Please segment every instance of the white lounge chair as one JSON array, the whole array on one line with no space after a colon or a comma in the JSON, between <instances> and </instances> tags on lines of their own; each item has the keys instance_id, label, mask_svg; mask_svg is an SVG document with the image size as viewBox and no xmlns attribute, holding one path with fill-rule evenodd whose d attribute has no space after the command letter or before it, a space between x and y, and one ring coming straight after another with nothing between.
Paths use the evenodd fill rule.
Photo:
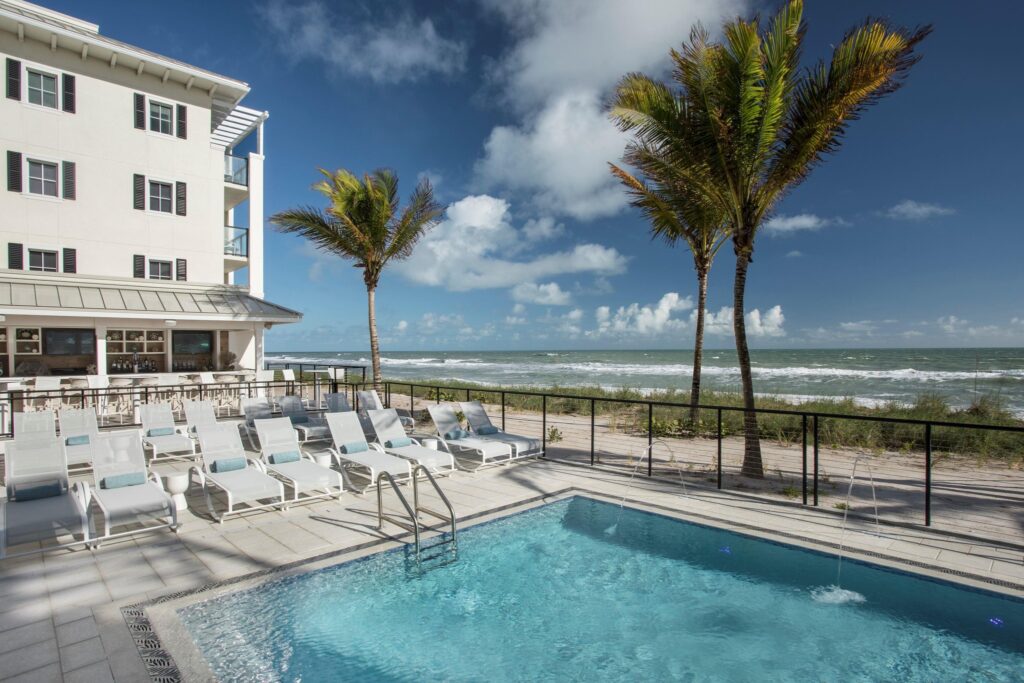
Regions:
<instances>
[{"instance_id":1,"label":"white lounge chair","mask_svg":"<svg viewBox=\"0 0 1024 683\"><path fill-rule=\"evenodd\" d=\"M185 401L184 405L187 433L191 436L196 436L198 426L213 425L218 424L214 406L212 401L206 400L201 401Z\"/></svg>"},{"instance_id":2,"label":"white lounge chair","mask_svg":"<svg viewBox=\"0 0 1024 683\"><path fill-rule=\"evenodd\" d=\"M153 403L140 406L140 413L142 428L141 434L143 444L151 450L151 461L162 459L179 459L183 458L192 459L196 454L195 443L186 433L187 427L178 427L175 423L171 403Z\"/></svg>"},{"instance_id":3,"label":"white lounge chair","mask_svg":"<svg viewBox=\"0 0 1024 683\"><path fill-rule=\"evenodd\" d=\"M82 481L70 486L64 452L59 439L54 435L48 439L37 438L22 442L14 441L7 444L5 455L6 500L0 500L0 558L21 556L40 551L35 549L8 555L7 549L21 544L66 536L82 536L45 549L64 548L90 543L90 525L87 513L89 502L89 486Z\"/></svg>"},{"instance_id":4,"label":"white lounge chair","mask_svg":"<svg viewBox=\"0 0 1024 683\"><path fill-rule=\"evenodd\" d=\"M78 409L64 408L59 411L60 436L65 450L68 466L92 466L96 442L100 435L96 413L91 409Z\"/></svg>"},{"instance_id":5,"label":"white lounge chair","mask_svg":"<svg viewBox=\"0 0 1024 683\"><path fill-rule=\"evenodd\" d=\"M439 436L446 444L449 450L457 455L477 458L481 461L477 469L483 465L502 460L507 464L514 458L514 450L512 445L506 442L471 435L468 431L463 430L454 410L450 405L439 404L428 406L427 410L430 415Z\"/></svg>"},{"instance_id":6,"label":"white lounge chair","mask_svg":"<svg viewBox=\"0 0 1024 683\"><path fill-rule=\"evenodd\" d=\"M38 411L26 412L17 412L13 414L14 442L27 443L41 440L46 441L56 438L56 428L55 411L47 409Z\"/></svg>"},{"instance_id":7,"label":"white lounge chair","mask_svg":"<svg viewBox=\"0 0 1024 683\"><path fill-rule=\"evenodd\" d=\"M383 404L376 390L371 389L356 392L356 398L359 411L363 413L373 410L381 410L385 409ZM412 430L415 426L415 420L408 411L395 409L398 415L402 425L407 430Z\"/></svg>"},{"instance_id":8,"label":"white lounge chair","mask_svg":"<svg viewBox=\"0 0 1024 683\"><path fill-rule=\"evenodd\" d=\"M385 453L384 448L376 443L368 443L357 415L353 411L327 413L326 418L330 429L333 445L329 451L337 461L343 473L347 470L357 470L362 477L362 470L368 471L369 484L359 491L363 491L376 483L377 478L381 472L388 472L397 482L409 480L412 468L409 460Z\"/></svg>"},{"instance_id":9,"label":"white lounge chair","mask_svg":"<svg viewBox=\"0 0 1024 683\"><path fill-rule=\"evenodd\" d=\"M283 416L289 419L294 429L301 434L303 442L312 441L323 441L330 439L330 432L325 419L320 415L313 416L309 415L303 402L298 396L282 396L278 402Z\"/></svg>"},{"instance_id":10,"label":"white lounge chair","mask_svg":"<svg viewBox=\"0 0 1024 683\"><path fill-rule=\"evenodd\" d=\"M367 414L379 443L383 446L386 453L407 459L424 466L434 474L451 474L457 469L454 458L450 451L435 450L421 445L417 439L407 436L394 409L370 410Z\"/></svg>"},{"instance_id":11,"label":"white lounge chair","mask_svg":"<svg viewBox=\"0 0 1024 683\"><path fill-rule=\"evenodd\" d=\"M348 412L353 411L349 402L347 396L344 392L330 392L323 395L327 412Z\"/></svg>"},{"instance_id":12,"label":"white lounge chair","mask_svg":"<svg viewBox=\"0 0 1024 683\"><path fill-rule=\"evenodd\" d=\"M247 456L242 444L238 429L230 425L219 424L201 426L198 434L201 447L203 465L190 467L190 472L202 487L207 507L212 518L220 523L228 515L238 512L276 507L285 509L284 483L268 475L262 463ZM227 511L219 515L215 509L212 496L215 489L223 492L227 500ZM237 504L246 504L245 510L234 510Z\"/></svg>"},{"instance_id":13,"label":"white lounge chair","mask_svg":"<svg viewBox=\"0 0 1024 683\"><path fill-rule=\"evenodd\" d=\"M101 435L95 443L93 464L94 480L92 499L100 510L104 520L104 534L96 539L95 546L104 539L165 528L177 531L178 525L176 507L170 495L164 490L160 477L148 469L140 436L137 432L123 432ZM149 522L155 519L158 525L145 524L140 528L112 535L110 528L130 524Z\"/></svg>"},{"instance_id":14,"label":"white lounge chair","mask_svg":"<svg viewBox=\"0 0 1024 683\"><path fill-rule=\"evenodd\" d=\"M267 398L258 397L256 398L246 398L242 400L242 408L244 419L240 427L245 433L251 448L256 450L258 437L255 426L255 421L262 419L271 419L273 415L271 406Z\"/></svg>"},{"instance_id":15,"label":"white lounge chair","mask_svg":"<svg viewBox=\"0 0 1024 683\"><path fill-rule=\"evenodd\" d=\"M340 498L344 489L344 481L340 473L318 464L312 457L301 450L296 431L287 417L265 420L256 420L256 427L260 440L262 461L268 472L286 481L292 488L292 502L297 502L301 493L308 498L336 497Z\"/></svg>"},{"instance_id":16,"label":"white lounge chair","mask_svg":"<svg viewBox=\"0 0 1024 683\"><path fill-rule=\"evenodd\" d=\"M459 403L475 436L487 438L507 443L513 446L515 450L513 457L518 458L536 455L543 455L543 448L541 439L507 433L493 425L479 400Z\"/></svg>"}]
</instances>

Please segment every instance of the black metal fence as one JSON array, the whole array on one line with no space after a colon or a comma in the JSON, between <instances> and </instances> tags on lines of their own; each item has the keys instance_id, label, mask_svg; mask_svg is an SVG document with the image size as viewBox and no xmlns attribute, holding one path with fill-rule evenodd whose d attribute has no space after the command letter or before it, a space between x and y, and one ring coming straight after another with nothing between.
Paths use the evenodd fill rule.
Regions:
<instances>
[{"instance_id":1,"label":"black metal fence","mask_svg":"<svg viewBox=\"0 0 1024 683\"><path fill-rule=\"evenodd\" d=\"M798 409L757 409L761 453L760 476L750 476L751 462L743 441L743 407L719 405L700 406L698 423L691 422L689 403L498 388L457 387L389 380L384 387L384 403L415 412L427 402L480 400L501 429L541 437L547 458L631 471L681 482L741 491L779 502L821 507L900 524L932 526L937 517L946 529L1007 540L1008 544L1024 544L1021 516L1024 510L1024 427L818 412Z\"/></svg>"},{"instance_id":2,"label":"black metal fence","mask_svg":"<svg viewBox=\"0 0 1024 683\"><path fill-rule=\"evenodd\" d=\"M343 374L343 381L347 383L352 382L366 382L367 372L367 367L363 365L328 362L264 361L265 369L291 369L297 371L299 379L306 373L314 374L321 373L331 373L332 379L334 371L341 370Z\"/></svg>"}]
</instances>

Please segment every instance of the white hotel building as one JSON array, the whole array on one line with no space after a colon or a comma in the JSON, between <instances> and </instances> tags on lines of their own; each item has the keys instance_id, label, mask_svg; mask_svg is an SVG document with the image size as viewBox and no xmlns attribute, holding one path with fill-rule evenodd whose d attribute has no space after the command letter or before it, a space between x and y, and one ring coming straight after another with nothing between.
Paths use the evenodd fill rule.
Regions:
<instances>
[{"instance_id":1,"label":"white hotel building","mask_svg":"<svg viewBox=\"0 0 1024 683\"><path fill-rule=\"evenodd\" d=\"M234 353L238 370L262 367L264 330L272 325L299 321L300 314L263 300L263 132L268 113L239 106L249 91L247 84L103 36L96 25L18 0L0 0L0 156L4 168L0 197L0 369L4 376L106 374L140 367L157 371L222 369L223 351Z\"/></svg>"}]
</instances>

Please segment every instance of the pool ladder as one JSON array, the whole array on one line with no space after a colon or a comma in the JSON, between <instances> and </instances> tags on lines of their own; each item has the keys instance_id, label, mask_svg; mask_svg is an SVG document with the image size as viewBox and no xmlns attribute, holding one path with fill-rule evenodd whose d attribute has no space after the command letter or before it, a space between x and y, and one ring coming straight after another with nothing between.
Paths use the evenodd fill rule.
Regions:
<instances>
[{"instance_id":1,"label":"pool ladder","mask_svg":"<svg viewBox=\"0 0 1024 683\"><path fill-rule=\"evenodd\" d=\"M443 565L456 561L458 549L456 517L452 505L428 469L423 464L417 464L412 471L413 504L411 506L391 474L385 471L380 473L377 478L378 529L382 529L385 520L414 534L413 554L418 568L423 562L438 559L444 559ZM419 516L421 512L446 522L450 525L450 531L446 539L442 533L443 540L426 547L430 549L443 548L439 553L424 557L422 551ZM447 510L447 514L433 510L420 504L419 485L421 472L432 487ZM384 482L391 486L406 512L408 520L397 518L384 512L383 501Z\"/></svg>"}]
</instances>

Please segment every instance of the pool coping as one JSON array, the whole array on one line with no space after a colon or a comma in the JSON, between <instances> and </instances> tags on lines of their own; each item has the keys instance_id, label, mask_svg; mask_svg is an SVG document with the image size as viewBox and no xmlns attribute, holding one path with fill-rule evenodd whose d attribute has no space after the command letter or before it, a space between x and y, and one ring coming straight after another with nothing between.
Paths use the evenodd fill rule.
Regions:
<instances>
[{"instance_id":1,"label":"pool coping","mask_svg":"<svg viewBox=\"0 0 1024 683\"><path fill-rule=\"evenodd\" d=\"M176 614L185 601L191 605L195 596L207 594L207 599L265 584L272 577L277 580L355 561L405 546L412 537L412 533L403 533L373 540L243 575L174 592L119 608L151 680L161 683L177 683L190 680L217 680L205 658ZM568 487L467 515L459 520L461 530L577 496L623 505L640 512L659 515L697 525L736 533L746 537L826 555L835 555L842 549L844 560L866 564L885 570L908 574L921 579L951 584L961 589L993 595L1006 599L1024 600L1024 585L925 562L866 549L845 547L836 542L811 538L796 533L776 530L630 498L626 499L576 486ZM444 529L428 526L421 537L426 540L441 535Z\"/></svg>"}]
</instances>

